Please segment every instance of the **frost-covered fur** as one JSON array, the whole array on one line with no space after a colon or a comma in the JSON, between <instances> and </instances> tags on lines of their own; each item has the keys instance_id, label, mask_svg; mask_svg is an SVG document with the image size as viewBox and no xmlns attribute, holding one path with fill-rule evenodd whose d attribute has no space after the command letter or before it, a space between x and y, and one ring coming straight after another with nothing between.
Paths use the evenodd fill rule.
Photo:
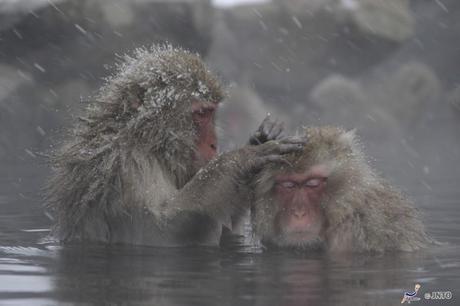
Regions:
<instances>
[{"instance_id":1,"label":"frost-covered fur","mask_svg":"<svg viewBox=\"0 0 460 306\"><path fill-rule=\"evenodd\" d=\"M252 221L256 236L263 241L280 246L300 247L308 249L309 245L292 245L283 237L278 237L273 226L279 205L275 203L273 194L274 178L276 174L305 171L314 165L326 165L330 172L326 189L321 205L327 221L325 231L320 243L329 251L358 251L381 252L393 250L412 251L427 246L431 240L426 234L418 213L411 202L379 176L375 172L367 163L353 132L346 132L341 129L333 127L312 127L304 129L309 141L302 153L291 155L288 159L291 166L280 166L271 165L262 172L255 181L255 202L253 208Z\"/></svg>"},{"instance_id":2,"label":"frost-covered fur","mask_svg":"<svg viewBox=\"0 0 460 306\"><path fill-rule=\"evenodd\" d=\"M168 239L157 228L159 207L194 176L198 169L193 161L195 137L191 112L191 101L196 100L219 104L223 94L217 81L205 67L199 56L170 46L155 46L150 49L137 49L132 56L126 56L114 75L109 78L94 100L89 103L84 116L72 131L71 137L54 156L53 163L53 174L46 187L46 202L57 220L52 234L61 241L81 240L157 244Z\"/></svg>"}]
</instances>

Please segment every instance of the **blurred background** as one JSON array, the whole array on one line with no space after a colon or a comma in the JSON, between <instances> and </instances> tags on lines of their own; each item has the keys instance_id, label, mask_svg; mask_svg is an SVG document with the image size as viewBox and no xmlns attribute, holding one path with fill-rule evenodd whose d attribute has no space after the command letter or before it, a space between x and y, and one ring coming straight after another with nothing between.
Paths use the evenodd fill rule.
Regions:
<instances>
[{"instance_id":1,"label":"blurred background","mask_svg":"<svg viewBox=\"0 0 460 306\"><path fill-rule=\"evenodd\" d=\"M46 154L101 84L121 55L138 47L166 41L200 53L227 86L229 98L222 108L219 120L222 150L243 144L268 111L284 122L292 133L301 125L333 124L356 130L379 170L401 183L419 183L430 189L428 178L459 177L460 143L457 133L460 121L460 2L455 0L275 0L271 1L217 0L212 1L92 0L67 1L49 0L0 0L0 171L4 173L2 164L42 163L41 153Z\"/></svg>"},{"instance_id":2,"label":"blurred background","mask_svg":"<svg viewBox=\"0 0 460 306\"><path fill-rule=\"evenodd\" d=\"M66 130L113 69L120 56L138 47L167 42L199 53L227 87L228 99L221 108L218 120L221 150L228 150L244 144L268 112L285 122L289 132L293 133L302 125L340 125L348 129L356 129L373 165L393 182L407 190L413 196L432 201L432 194L455 190L460 176L460 2L456 0L266 0L204 0L200 1L120 0L0 0L0 170L3 189L35 198L48 170L46 156L65 134ZM41 212L41 205L31 207Z\"/></svg>"},{"instance_id":3,"label":"blurred background","mask_svg":"<svg viewBox=\"0 0 460 306\"><path fill-rule=\"evenodd\" d=\"M49 171L46 155L57 145L90 98L102 84L122 55L138 47L167 42L199 53L227 87L228 97L220 109L218 120L221 150L228 150L244 144L268 112L284 122L290 134L303 125L339 125L356 131L375 168L414 199L424 214L428 230L439 241L459 244L460 118L460 0L202 0L0 0L0 254L0 299L8 305L54 305L50 297L61 301L77 300L81 302L152 298L159 305L195 302L199 305L221 304L254 305L248 297L256 295L262 301L291 299L291 292L298 294L285 305L302 305L305 297L318 297L317 306L326 294L330 301L374 304L373 296L377 293L399 301L402 288L410 289L413 280L418 278L424 286L452 289L459 282L460 264L458 248L421 258L374 259L359 271L319 261L293 260L289 257L251 257L175 251L162 256L150 250L97 250L92 253L64 249L57 258L55 247L35 244L46 234L51 222L44 211L40 190ZM202 276L205 271L221 279L222 286ZM181 295L174 289L178 285L190 289ZM190 272L183 283L178 282L185 270ZM105 292L108 283L118 289ZM236 294L244 283L243 295ZM389 300L381 299L384 306Z\"/></svg>"},{"instance_id":4,"label":"blurred background","mask_svg":"<svg viewBox=\"0 0 460 306\"><path fill-rule=\"evenodd\" d=\"M457 190L460 174L460 2L456 0L274 0L270 1L216 0L212 1L106 0L59 1L55 0L0 0L0 170L3 190L35 200L31 209L43 216L38 192L47 173L46 156L65 134L66 130L113 69L120 56L138 47L167 42L198 52L227 87L228 97L221 108L218 120L221 150L228 150L244 144L268 112L284 122L290 134L303 125L340 125L348 129L356 129L373 165L388 178L422 203L428 203ZM11 205L2 205L2 210L11 209Z\"/></svg>"}]
</instances>

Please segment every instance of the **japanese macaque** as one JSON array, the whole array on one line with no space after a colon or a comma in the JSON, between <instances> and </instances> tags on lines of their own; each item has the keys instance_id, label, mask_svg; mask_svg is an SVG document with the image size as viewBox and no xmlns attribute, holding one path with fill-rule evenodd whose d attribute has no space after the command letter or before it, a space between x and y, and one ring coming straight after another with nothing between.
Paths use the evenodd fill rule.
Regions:
<instances>
[{"instance_id":1,"label":"japanese macaque","mask_svg":"<svg viewBox=\"0 0 460 306\"><path fill-rule=\"evenodd\" d=\"M284 154L300 151L305 141L299 138L288 138L278 141L271 141L258 145L248 145L238 150L217 155L217 142L214 125L216 109L223 96L219 83L211 74L197 55L169 46L154 46L151 50L140 49L132 56L127 56L115 75L109 79L96 98L86 109L86 114L74 130L74 138L63 145L54 158L54 172L47 186L47 204L54 214L56 222L52 232L53 236L61 241L92 241L167 246L194 244L218 245L222 225L230 222L231 216L236 215L245 203L248 192L244 192L248 180L266 163L279 162Z\"/></svg>"},{"instance_id":2,"label":"japanese macaque","mask_svg":"<svg viewBox=\"0 0 460 306\"><path fill-rule=\"evenodd\" d=\"M254 181L255 187L255 197L252 209L252 221L255 234L266 246L290 247L309 249L321 249L333 252L383 252L392 250L411 251L424 247L431 241L425 232L424 227L415 208L405 197L376 174L366 161L353 132L349 132L333 127L312 127L305 129L308 142L303 151L286 156L287 163L281 165L269 164L259 173Z\"/></svg>"}]
</instances>

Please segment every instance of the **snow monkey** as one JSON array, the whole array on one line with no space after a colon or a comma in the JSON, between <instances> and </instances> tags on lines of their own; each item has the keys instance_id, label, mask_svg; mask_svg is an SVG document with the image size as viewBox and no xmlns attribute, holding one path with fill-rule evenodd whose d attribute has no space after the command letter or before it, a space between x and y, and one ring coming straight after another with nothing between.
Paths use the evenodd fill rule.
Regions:
<instances>
[{"instance_id":1,"label":"snow monkey","mask_svg":"<svg viewBox=\"0 0 460 306\"><path fill-rule=\"evenodd\" d=\"M266 246L324 250L334 252L348 252L353 251L378 253L392 250L413 251L428 245L431 241L427 234L415 208L399 191L392 187L369 166L352 131L348 132L334 127L310 127L305 129L308 141L302 152L293 153L286 156L290 164L269 164L255 177L255 197L252 209L252 221L255 234Z\"/></svg>"},{"instance_id":2,"label":"snow monkey","mask_svg":"<svg viewBox=\"0 0 460 306\"><path fill-rule=\"evenodd\" d=\"M258 145L247 145L240 149L218 155L215 128L215 111L223 96L221 88L217 80L207 69L198 55L166 45L137 50L133 56L127 56L114 75L109 78L98 94L88 106L84 115L73 131L73 138L63 144L53 160L53 173L46 187L46 202L57 220L51 234L60 241L92 241L167 246L194 244L215 245L219 242L221 227L247 203L246 183L264 164L279 162L285 154L301 150L305 142L302 138L286 138L275 140L280 133L273 130L276 124L269 120L264 122L255 137L260 137L262 143Z\"/></svg>"}]
</instances>

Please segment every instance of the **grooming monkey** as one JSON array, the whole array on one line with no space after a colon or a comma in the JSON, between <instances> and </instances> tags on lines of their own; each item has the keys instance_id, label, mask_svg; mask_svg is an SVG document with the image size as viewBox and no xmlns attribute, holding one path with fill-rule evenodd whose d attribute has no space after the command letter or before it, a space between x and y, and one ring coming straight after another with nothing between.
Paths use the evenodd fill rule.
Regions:
<instances>
[{"instance_id":1,"label":"grooming monkey","mask_svg":"<svg viewBox=\"0 0 460 306\"><path fill-rule=\"evenodd\" d=\"M274 164L266 165L253 182L255 186L255 197L252 209L252 221L255 234L265 245L270 246L307 249L323 249L333 252L382 252L394 250L413 251L428 245L431 241L425 232L424 227L414 206L399 191L392 187L380 177L375 172L367 163L353 132L349 132L333 127L312 127L304 129L308 142L302 152L290 154L286 157L290 165L282 164Z\"/></svg>"},{"instance_id":2,"label":"grooming monkey","mask_svg":"<svg viewBox=\"0 0 460 306\"><path fill-rule=\"evenodd\" d=\"M272 141L280 135L272 121L266 120L254 136L260 138L259 145L248 145L238 150L217 155L217 141L215 131L215 111L223 96L221 87L197 55L169 46L155 46L150 49L138 49L133 56L126 56L124 62L118 66L116 74L107 80L97 96L88 106L85 114L73 131L73 139L69 139L55 155L53 162L54 170L46 189L46 201L57 221L51 234L60 241L90 241L168 246L193 244L218 245L222 224L229 224L231 216L237 215L247 201L246 182L266 163L279 162L283 155L300 150L306 141L299 138L288 138L278 141Z\"/></svg>"}]
</instances>

